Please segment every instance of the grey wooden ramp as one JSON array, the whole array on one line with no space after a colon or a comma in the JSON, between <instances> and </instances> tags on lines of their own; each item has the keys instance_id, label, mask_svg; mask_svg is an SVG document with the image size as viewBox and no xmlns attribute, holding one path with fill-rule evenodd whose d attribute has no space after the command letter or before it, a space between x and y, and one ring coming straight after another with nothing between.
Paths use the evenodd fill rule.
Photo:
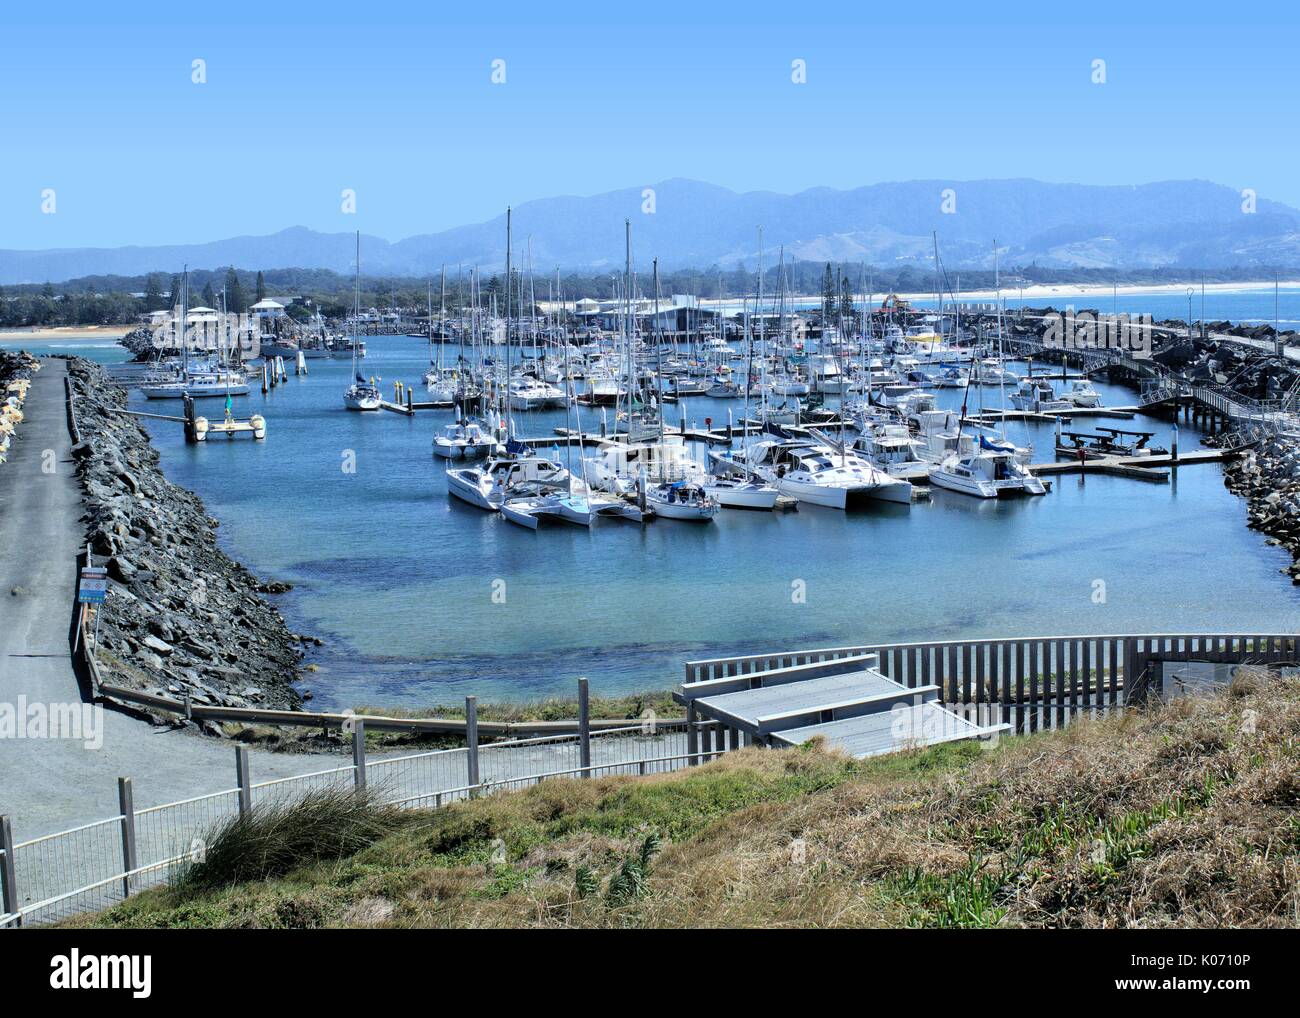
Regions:
<instances>
[{"instance_id":1,"label":"grey wooden ramp","mask_svg":"<svg viewBox=\"0 0 1300 1018\"><path fill-rule=\"evenodd\" d=\"M898 706L882 712L778 731L772 734L773 745L797 746L815 738L824 738L828 744L860 758L937 745L943 743L987 736L1009 729L1010 725L979 726L932 701L910 706Z\"/></svg>"},{"instance_id":2,"label":"grey wooden ramp","mask_svg":"<svg viewBox=\"0 0 1300 1018\"><path fill-rule=\"evenodd\" d=\"M769 746L795 746L814 738L823 737L831 747L862 757L989 735L1008 729L1009 725L980 726L947 709L939 702L940 686L929 684L909 688L886 677L878 669L877 655L866 653L792 666L764 669L683 684L674 698L688 707L690 713L747 735L750 741Z\"/></svg>"}]
</instances>

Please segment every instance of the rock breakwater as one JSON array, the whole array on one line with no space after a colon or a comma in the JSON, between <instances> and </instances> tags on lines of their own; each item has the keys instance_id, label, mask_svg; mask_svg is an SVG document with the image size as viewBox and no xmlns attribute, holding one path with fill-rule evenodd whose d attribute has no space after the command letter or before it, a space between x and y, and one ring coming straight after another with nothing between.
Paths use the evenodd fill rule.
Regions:
<instances>
[{"instance_id":1,"label":"rock breakwater","mask_svg":"<svg viewBox=\"0 0 1300 1018\"><path fill-rule=\"evenodd\" d=\"M1294 584L1300 585L1300 441L1294 436L1279 434L1264 438L1241 458L1224 464L1225 487L1247 500L1248 526L1269 535L1271 541L1285 548L1293 558L1292 564L1285 569Z\"/></svg>"},{"instance_id":2,"label":"rock breakwater","mask_svg":"<svg viewBox=\"0 0 1300 1018\"><path fill-rule=\"evenodd\" d=\"M99 662L106 682L208 704L244 707L297 708L304 697L293 687L299 673L304 638L290 631L279 612L259 594L288 586L264 582L217 547L214 520L197 495L168 481L158 467L159 454L136 419L118 412L127 406L126 392L97 364L75 357L69 361L76 418L82 442L72 449L86 504L87 541L95 555L106 558L112 588L99 618Z\"/></svg>"}]
</instances>

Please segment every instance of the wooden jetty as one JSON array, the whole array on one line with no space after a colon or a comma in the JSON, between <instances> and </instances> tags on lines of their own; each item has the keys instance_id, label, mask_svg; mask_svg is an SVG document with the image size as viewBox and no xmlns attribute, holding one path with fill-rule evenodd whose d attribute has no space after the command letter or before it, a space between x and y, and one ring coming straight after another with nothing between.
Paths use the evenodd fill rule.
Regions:
<instances>
[{"instance_id":1,"label":"wooden jetty","mask_svg":"<svg viewBox=\"0 0 1300 1018\"><path fill-rule=\"evenodd\" d=\"M1180 454L1172 453L1137 456L1114 455L1089 457L1082 462L1077 459L1028 464L1027 469L1036 476L1057 476L1075 474L1105 474L1156 483L1169 481L1168 468L1226 461L1241 455L1241 450L1219 449L1204 449ZM900 472L897 476L914 483L926 480L932 466L924 464Z\"/></svg>"},{"instance_id":2,"label":"wooden jetty","mask_svg":"<svg viewBox=\"0 0 1300 1018\"><path fill-rule=\"evenodd\" d=\"M1104 473L1151 481L1168 479L1168 474L1158 468L1175 468L1179 466L1223 462L1241 455L1241 450L1219 449L1202 449L1180 454L1175 452L1142 456L1119 455L1090 457L1082 461L1062 461L1029 465L1028 469L1036 475L1059 475L1075 473Z\"/></svg>"},{"instance_id":3,"label":"wooden jetty","mask_svg":"<svg viewBox=\"0 0 1300 1018\"><path fill-rule=\"evenodd\" d=\"M1134 406L1104 407L1089 408L1075 407L1059 410L1031 411L1018 410L990 411L968 415L965 420L972 423L989 423L995 421L1036 421L1046 423L1054 422L1059 418L1086 417L1100 417L1120 419L1131 419L1145 408Z\"/></svg>"}]
</instances>

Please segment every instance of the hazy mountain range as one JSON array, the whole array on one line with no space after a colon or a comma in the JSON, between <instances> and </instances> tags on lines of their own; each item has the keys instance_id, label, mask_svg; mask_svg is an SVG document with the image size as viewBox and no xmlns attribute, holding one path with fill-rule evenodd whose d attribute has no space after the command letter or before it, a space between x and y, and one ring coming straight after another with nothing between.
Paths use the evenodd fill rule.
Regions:
<instances>
[{"instance_id":1,"label":"hazy mountain range","mask_svg":"<svg viewBox=\"0 0 1300 1018\"><path fill-rule=\"evenodd\" d=\"M934 229L947 266L991 267L993 238L997 237L1003 264L1104 268L1300 266L1300 210L1259 198L1254 214L1245 213L1240 191L1205 181L1173 181L1131 186L1054 184L1025 179L958 182L932 180L877 184L849 190L815 188L792 195L763 192L740 193L693 180L673 179L652 185L654 213L643 212L645 187L634 187L587 197L556 197L521 203L514 212L515 263L524 265L530 243L533 270L544 276L558 266L568 270L615 271L624 264L623 220L632 220L635 263L643 269L657 255L664 269L755 264L758 225L763 225L766 263L773 264L780 244L790 259L863 261L870 264L929 263ZM131 275L233 265L246 269L315 268L352 272L354 235L292 227L273 234L171 246L0 251L0 283L57 281L97 274ZM362 264L365 274L424 276L461 263L498 271L505 261L505 213L493 220L397 241L363 235ZM945 189L952 189L955 213L941 211Z\"/></svg>"}]
</instances>

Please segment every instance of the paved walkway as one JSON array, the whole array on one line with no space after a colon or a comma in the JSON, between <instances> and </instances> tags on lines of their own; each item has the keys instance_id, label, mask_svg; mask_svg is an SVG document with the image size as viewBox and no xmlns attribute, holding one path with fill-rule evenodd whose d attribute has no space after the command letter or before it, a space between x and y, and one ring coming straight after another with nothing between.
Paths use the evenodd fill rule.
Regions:
<instances>
[{"instance_id":1,"label":"paved walkway","mask_svg":"<svg viewBox=\"0 0 1300 1018\"><path fill-rule=\"evenodd\" d=\"M19 707L19 698L40 706L81 703L80 691L72 666L68 639L76 581L75 558L83 539L81 489L75 474L65 410L65 361L44 358L30 389L8 462L0 466L0 710ZM233 745L185 731L159 729L113 710L102 711L103 745L94 750L73 739L0 738L0 814L10 815L16 839L20 840L117 814L116 777L132 776L138 808L232 787L235 783ZM250 767L256 780L308 772L349 762L342 756L255 753Z\"/></svg>"},{"instance_id":2,"label":"paved walkway","mask_svg":"<svg viewBox=\"0 0 1300 1018\"><path fill-rule=\"evenodd\" d=\"M62 706L83 707L68 642L75 591L75 559L83 538L81 489L75 473L66 421L63 360L45 361L30 390L10 462L0 466L0 709L23 721L22 703L48 712ZM133 778L139 863L145 865L176 857L236 809L234 795L221 796L141 815L138 810L236 788L234 745L189 731L157 728L114 710L99 710L94 739L4 736L0 738L0 814L9 815L18 843L117 816L117 777ZM28 919L37 923L104 906L120 898L121 842L116 825L102 825L18 848L15 861L19 901L24 908L57 898L57 904L31 910ZM457 789L469 782L465 749L428 754L372 754L368 774L371 785L393 799ZM481 780L497 782L578 767L578 745L570 738L538 745L485 747L480 754ZM685 735L679 732L653 736L609 736L592 740L592 763L624 773L653 773L682 766L679 760L639 765L635 762L685 753ZM283 754L250 752L253 783L348 766L348 754ZM255 804L324 783L350 782L350 774L252 789ZM159 868L140 878L143 884L166 879L167 871Z\"/></svg>"}]
</instances>

